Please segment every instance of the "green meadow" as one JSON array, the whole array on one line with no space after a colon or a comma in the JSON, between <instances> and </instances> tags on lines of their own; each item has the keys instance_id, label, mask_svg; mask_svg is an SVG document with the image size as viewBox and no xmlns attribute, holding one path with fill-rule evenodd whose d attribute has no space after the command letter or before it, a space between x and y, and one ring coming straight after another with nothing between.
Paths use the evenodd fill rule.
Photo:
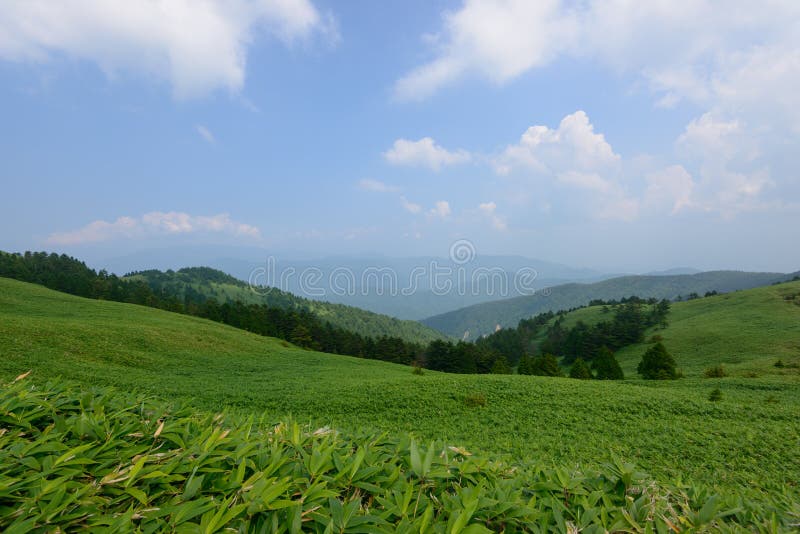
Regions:
<instances>
[{"instance_id":1,"label":"green meadow","mask_svg":"<svg viewBox=\"0 0 800 534\"><path fill-rule=\"evenodd\" d=\"M674 304L669 327L658 332L688 377L671 382L650 382L634 379L633 369L647 344L626 349L618 355L629 379L618 382L587 381L514 375L455 375L430 372L418 376L405 366L301 350L287 343L200 319L134 305L82 299L13 280L0 279L0 372L5 381L30 370L35 384L56 378L91 386L113 386L122 391L138 391L166 401L183 402L207 412L224 410L244 416L251 414L275 423L290 418L311 426L329 426L346 432L385 432L391 435L411 435L422 441L436 440L513 463L593 469L616 460L631 462L658 481L674 484L701 483L725 495L743 495L755 503L797 503L800 496L796 483L800 467L800 372L796 365L800 357L800 308L792 296L800 291L799 282ZM722 362L732 376L714 379L701 378L704 367ZM722 400L710 402L709 393L719 387ZM781 369L773 365L779 357L786 364ZM591 309L580 314L603 314Z\"/></svg>"}]
</instances>

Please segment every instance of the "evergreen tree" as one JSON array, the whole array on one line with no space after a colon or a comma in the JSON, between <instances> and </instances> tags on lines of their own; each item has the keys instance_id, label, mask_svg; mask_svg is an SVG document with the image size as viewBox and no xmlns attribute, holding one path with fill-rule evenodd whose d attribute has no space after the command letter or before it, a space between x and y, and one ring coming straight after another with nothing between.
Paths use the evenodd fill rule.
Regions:
<instances>
[{"instance_id":1,"label":"evergreen tree","mask_svg":"<svg viewBox=\"0 0 800 534\"><path fill-rule=\"evenodd\" d=\"M647 350L638 366L637 371L645 379L658 380L677 379L676 363L672 356L668 353L662 342L658 342Z\"/></svg>"},{"instance_id":2,"label":"evergreen tree","mask_svg":"<svg viewBox=\"0 0 800 534\"><path fill-rule=\"evenodd\" d=\"M570 370L569 377L576 379L591 379L592 375L591 371L582 358L578 358L573 364Z\"/></svg>"},{"instance_id":3,"label":"evergreen tree","mask_svg":"<svg viewBox=\"0 0 800 534\"><path fill-rule=\"evenodd\" d=\"M563 376L563 373L555 356L551 354L547 353L535 358L532 363L532 374L538 376Z\"/></svg>"},{"instance_id":4,"label":"evergreen tree","mask_svg":"<svg viewBox=\"0 0 800 534\"><path fill-rule=\"evenodd\" d=\"M511 374L511 369L506 358L503 356L498 356L495 360L493 365L491 369L491 374Z\"/></svg>"},{"instance_id":5,"label":"evergreen tree","mask_svg":"<svg viewBox=\"0 0 800 534\"><path fill-rule=\"evenodd\" d=\"M533 365L533 357L526 354L521 357L519 363L517 370L518 374L523 375L532 375L534 370Z\"/></svg>"},{"instance_id":6,"label":"evergreen tree","mask_svg":"<svg viewBox=\"0 0 800 534\"><path fill-rule=\"evenodd\" d=\"M624 374L612 351L606 347L601 347L596 358L592 361L592 366L595 372L595 378L602 380L619 380L624 379Z\"/></svg>"}]
</instances>

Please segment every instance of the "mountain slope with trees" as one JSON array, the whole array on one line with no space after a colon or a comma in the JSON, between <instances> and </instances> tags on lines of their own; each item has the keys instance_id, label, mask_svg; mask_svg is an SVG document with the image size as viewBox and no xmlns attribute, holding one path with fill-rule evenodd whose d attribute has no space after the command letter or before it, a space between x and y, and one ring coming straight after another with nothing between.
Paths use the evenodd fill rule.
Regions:
<instances>
[{"instance_id":1,"label":"mountain slope with trees","mask_svg":"<svg viewBox=\"0 0 800 534\"><path fill-rule=\"evenodd\" d=\"M0 251L0 276L41 284L53 289L81 296L143 304L175 311L191 311L199 307L230 306L262 306L272 309L285 310L322 325L328 323L337 329L364 337L387 337L398 338L408 343L426 343L446 337L442 334L415 321L401 320L348 306L306 299L272 288L251 288L245 283L223 272L205 267L195 267L163 272L154 270L144 271L123 277L91 269L82 262L72 257L42 252L27 252L23 254L11 254Z\"/></svg>"},{"instance_id":2,"label":"mountain slope with trees","mask_svg":"<svg viewBox=\"0 0 800 534\"><path fill-rule=\"evenodd\" d=\"M784 355L785 367L768 376L715 379L689 378L653 385L640 380L600 381L508 375L455 375L426 371L420 376L405 366L310 351L204 319L131 304L80 298L26 283L0 278L0 382L5 383L29 371L38 391L48 391L44 382L59 377L86 385L113 386L215 413L228 409L270 425L291 415L315 429L400 434L411 432L419 441L441 440L476 456L487 452L554 466L554 473L541 483L556 484L560 501L564 494L565 474L611 465L618 478L634 472L629 459L660 481L678 480L693 502L720 494L707 512L737 510L729 519L746 526L776 514L782 525L792 523L792 504L799 501L793 474L800 468L794 449L798 435L798 373L793 360ZM774 295L764 295L764 311L788 310L791 321L800 282L773 287ZM162 416L167 416L162 435L176 435L176 410L145 417L151 422L146 436L155 436ZM83 425L82 436L98 423L97 414L89 409L87 418L60 420L50 432L58 431L63 423ZM711 388L720 388L723 400L711 404L708 399ZM796 331L788 330L781 342L797 341ZM697 482L711 486L706 493L688 487ZM758 462L741 462L742 455L751 455ZM8 433L0 439L17 439L19 433ZM149 462L143 475L159 467ZM124 432L125 439L135 439L133 430ZM679 306L699 305L702 298ZM408 450L405 459L418 463ZM729 320L724 328L740 328ZM674 351L676 360L681 364L681 351ZM225 467L234 475L237 465ZM516 476L516 464L507 475ZM765 355L773 346L764 345ZM667 345L677 346L675 337Z\"/></svg>"},{"instance_id":3,"label":"mountain slope with trees","mask_svg":"<svg viewBox=\"0 0 800 534\"><path fill-rule=\"evenodd\" d=\"M657 276L624 276L589 284L571 283L548 288L530 296L518 297L480 304L425 319L423 323L452 337L472 339L494 332L497 326L504 327L516 326L519 321L544 312L567 310L587 305L593 300L614 300L632 296L673 300L680 298L688 298L691 294L703 295L708 292L725 293L738 290L764 286L792 279L795 274L746 272L736 271L710 271L696 274Z\"/></svg>"}]
</instances>

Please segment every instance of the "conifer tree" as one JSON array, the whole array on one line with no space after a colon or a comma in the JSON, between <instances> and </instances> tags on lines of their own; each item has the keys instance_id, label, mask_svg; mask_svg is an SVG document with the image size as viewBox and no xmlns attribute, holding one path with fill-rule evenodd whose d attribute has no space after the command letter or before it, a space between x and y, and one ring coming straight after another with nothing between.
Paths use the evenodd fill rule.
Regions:
<instances>
[{"instance_id":1,"label":"conifer tree","mask_svg":"<svg viewBox=\"0 0 800 534\"><path fill-rule=\"evenodd\" d=\"M576 379L591 379L592 375L591 371L582 358L578 358L573 364L570 370L569 377Z\"/></svg>"},{"instance_id":2,"label":"conifer tree","mask_svg":"<svg viewBox=\"0 0 800 534\"><path fill-rule=\"evenodd\" d=\"M606 347L601 347L596 357L592 362L592 366L595 372L595 378L602 380L619 380L624 379L624 374L612 351Z\"/></svg>"}]
</instances>

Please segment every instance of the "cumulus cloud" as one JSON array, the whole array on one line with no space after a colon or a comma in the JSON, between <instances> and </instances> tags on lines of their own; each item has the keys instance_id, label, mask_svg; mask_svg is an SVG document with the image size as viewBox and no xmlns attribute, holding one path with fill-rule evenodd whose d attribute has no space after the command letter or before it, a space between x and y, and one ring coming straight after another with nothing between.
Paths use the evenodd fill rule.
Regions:
<instances>
[{"instance_id":1,"label":"cumulus cloud","mask_svg":"<svg viewBox=\"0 0 800 534\"><path fill-rule=\"evenodd\" d=\"M399 188L396 186L390 185L380 181L372 179L363 179L358 182L358 187L363 190L366 191L382 193L387 193L398 192Z\"/></svg>"},{"instance_id":2,"label":"cumulus cloud","mask_svg":"<svg viewBox=\"0 0 800 534\"><path fill-rule=\"evenodd\" d=\"M514 174L527 179L528 183L546 187L553 185L569 188L582 194L584 205L589 205L592 215L598 218L628 221L635 219L639 212L639 201L628 190L621 178L622 158L614 150L603 134L596 132L586 113L579 110L563 118L556 129L543 125L534 125L527 129L518 142L505 148L492 162L497 173L504 176Z\"/></svg>"},{"instance_id":3,"label":"cumulus cloud","mask_svg":"<svg viewBox=\"0 0 800 534\"><path fill-rule=\"evenodd\" d=\"M419 99L427 97L443 86L471 73L476 73L498 83L502 83L530 69L548 63L566 46L573 41L576 25L573 17L566 14L557 0L542 0L534 2L527 0L510 0L499 2L492 0L467 0L461 9L443 14L443 29L436 39L437 47L435 59L413 70L398 81L395 86L395 94L402 99Z\"/></svg>"},{"instance_id":4,"label":"cumulus cloud","mask_svg":"<svg viewBox=\"0 0 800 534\"><path fill-rule=\"evenodd\" d=\"M672 1L592 0L577 3L566 0L545 0L534 2L526 0L465 0L459 9L443 13L441 29L430 40L433 58L412 70L395 83L395 93L403 99L421 99L467 76L478 76L495 83L504 83L528 71L545 66L557 59L566 57L592 60L616 72L632 76L654 92L658 105L671 106L688 99L712 110L740 113L751 117L768 115L771 120L781 121L796 132L800 130L800 68L800 4L794 0L779 0L757 3L746 0L729 0L723 10L715 0Z\"/></svg>"},{"instance_id":5,"label":"cumulus cloud","mask_svg":"<svg viewBox=\"0 0 800 534\"><path fill-rule=\"evenodd\" d=\"M620 156L615 153L603 134L595 133L594 128L585 112L580 110L563 118L556 130L542 125L531 126L522 136L518 144L508 146L494 162L496 171L500 174L507 174L516 168L525 168L539 172L554 172L560 169L577 170L592 172L614 166L620 161Z\"/></svg>"},{"instance_id":6,"label":"cumulus cloud","mask_svg":"<svg viewBox=\"0 0 800 534\"><path fill-rule=\"evenodd\" d=\"M216 139L212 132L206 127L202 125L196 125L196 131L204 140L210 144L214 144L216 141Z\"/></svg>"},{"instance_id":7,"label":"cumulus cloud","mask_svg":"<svg viewBox=\"0 0 800 534\"><path fill-rule=\"evenodd\" d=\"M239 91L244 83L248 47L259 33L267 33L288 44L297 39L307 38L316 33L336 33L330 19L319 12L309 0L175 0L119 2L107 0L7 0L0 11L0 59L22 62L43 63L62 56L95 63L110 76L133 73L168 82L177 98L191 98L219 89Z\"/></svg>"},{"instance_id":8,"label":"cumulus cloud","mask_svg":"<svg viewBox=\"0 0 800 534\"><path fill-rule=\"evenodd\" d=\"M407 211L413 214L421 213L422 206L416 203L411 202L404 196L400 196L400 201L403 208Z\"/></svg>"},{"instance_id":9,"label":"cumulus cloud","mask_svg":"<svg viewBox=\"0 0 800 534\"><path fill-rule=\"evenodd\" d=\"M196 216L181 212L149 212L138 218L124 216L110 222L101 220L94 221L79 229L67 232L51 234L47 240L47 244L60 245L76 245L122 239L142 238L197 233L222 233L238 237L254 239L260 238L260 231L257 227L232 220L228 214L219 214L211 216Z\"/></svg>"},{"instance_id":10,"label":"cumulus cloud","mask_svg":"<svg viewBox=\"0 0 800 534\"><path fill-rule=\"evenodd\" d=\"M682 165L673 165L666 168L650 173L646 177L647 186L644 196L644 204L649 207L666 210L673 215L684 209L692 207L695 184L694 180L687 170Z\"/></svg>"},{"instance_id":11,"label":"cumulus cloud","mask_svg":"<svg viewBox=\"0 0 800 534\"><path fill-rule=\"evenodd\" d=\"M738 120L727 120L710 112L689 123L676 143L679 154L698 169L699 178L696 189L697 204L706 211L716 211L728 217L742 211L751 211L764 206L761 195L775 184L770 175L769 167L762 161L758 135Z\"/></svg>"},{"instance_id":12,"label":"cumulus cloud","mask_svg":"<svg viewBox=\"0 0 800 534\"><path fill-rule=\"evenodd\" d=\"M497 206L495 202L491 201L492 202L480 203L478 209L490 222L492 227L497 230L507 230L507 224L504 218L500 216L496 213Z\"/></svg>"},{"instance_id":13,"label":"cumulus cloud","mask_svg":"<svg viewBox=\"0 0 800 534\"><path fill-rule=\"evenodd\" d=\"M395 141L391 149L384 153L384 158L390 163L394 165L417 166L427 167L435 171L439 170L444 166L459 164L469 162L471 158L470 152L463 150L450 151L436 144L432 138L425 137L417 141L413 141L405 139L399 139Z\"/></svg>"},{"instance_id":14,"label":"cumulus cloud","mask_svg":"<svg viewBox=\"0 0 800 534\"><path fill-rule=\"evenodd\" d=\"M441 200L436 202L433 208L429 211L429 215L433 217L437 217L443 219L449 217L452 213L450 205L448 201Z\"/></svg>"}]
</instances>

